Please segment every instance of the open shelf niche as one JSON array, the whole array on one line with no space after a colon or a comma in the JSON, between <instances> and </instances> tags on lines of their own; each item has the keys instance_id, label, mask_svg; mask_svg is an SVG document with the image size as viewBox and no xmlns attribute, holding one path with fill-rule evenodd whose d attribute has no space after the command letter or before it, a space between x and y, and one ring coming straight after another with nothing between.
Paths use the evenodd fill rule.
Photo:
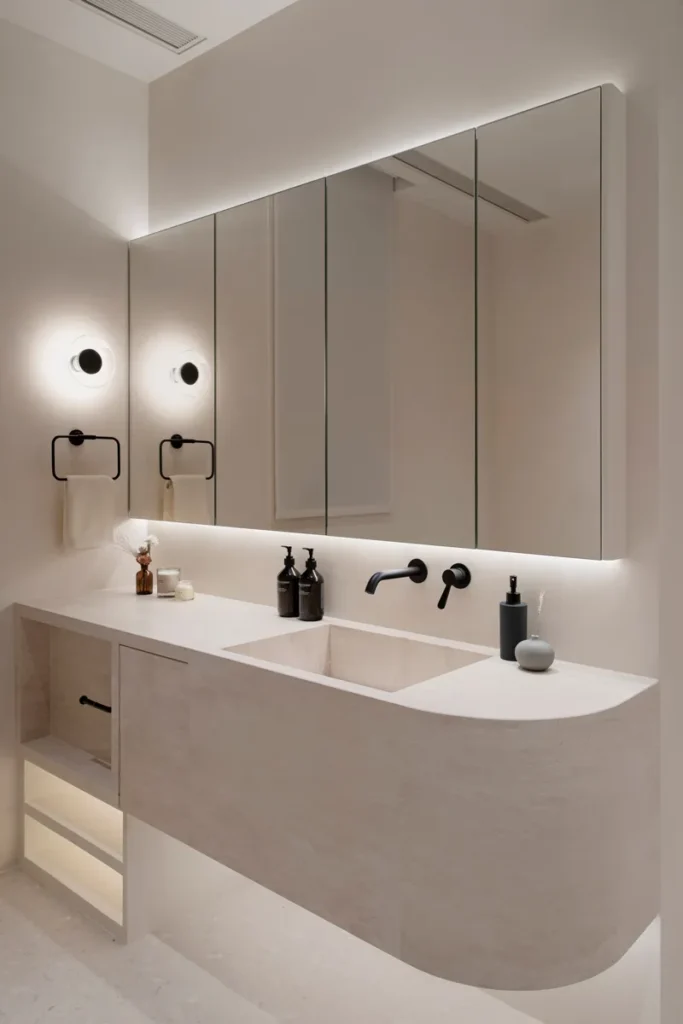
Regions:
<instances>
[{"instance_id":1,"label":"open shelf niche","mask_svg":"<svg viewBox=\"0 0 683 1024\"><path fill-rule=\"evenodd\" d=\"M101 639L21 617L17 625L17 657L19 720L19 732L23 755L28 761L108 803L118 806L118 764L117 715L80 702L82 695L115 711L114 660L111 644Z\"/></svg>"}]
</instances>

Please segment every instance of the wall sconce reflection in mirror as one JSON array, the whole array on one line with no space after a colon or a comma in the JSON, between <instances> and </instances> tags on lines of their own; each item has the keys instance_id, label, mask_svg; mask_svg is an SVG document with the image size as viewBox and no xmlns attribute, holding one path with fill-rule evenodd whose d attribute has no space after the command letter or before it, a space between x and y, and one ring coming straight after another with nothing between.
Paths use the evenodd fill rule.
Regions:
<instances>
[{"instance_id":1,"label":"wall sconce reflection in mirror","mask_svg":"<svg viewBox=\"0 0 683 1024\"><path fill-rule=\"evenodd\" d=\"M80 337L73 343L70 361L71 370L82 385L89 387L100 387L108 383L113 375L113 354L106 344L86 337Z\"/></svg>"},{"instance_id":2,"label":"wall sconce reflection in mirror","mask_svg":"<svg viewBox=\"0 0 683 1024\"><path fill-rule=\"evenodd\" d=\"M102 357L96 349L92 348L87 348L82 350L76 355L72 357L71 364L74 371L78 373L82 372L91 375L99 373L102 368L103 362Z\"/></svg>"},{"instance_id":3,"label":"wall sconce reflection in mirror","mask_svg":"<svg viewBox=\"0 0 683 1024\"><path fill-rule=\"evenodd\" d=\"M179 368L175 368L173 372L174 380L184 383L189 386L193 386L198 382L200 374L198 366L193 361L186 361Z\"/></svg>"},{"instance_id":4,"label":"wall sconce reflection in mirror","mask_svg":"<svg viewBox=\"0 0 683 1024\"><path fill-rule=\"evenodd\" d=\"M208 363L198 351L186 351L179 356L177 361L171 372L171 377L173 381L180 389L193 397L197 397L206 392L209 386L209 380L210 376Z\"/></svg>"}]
</instances>

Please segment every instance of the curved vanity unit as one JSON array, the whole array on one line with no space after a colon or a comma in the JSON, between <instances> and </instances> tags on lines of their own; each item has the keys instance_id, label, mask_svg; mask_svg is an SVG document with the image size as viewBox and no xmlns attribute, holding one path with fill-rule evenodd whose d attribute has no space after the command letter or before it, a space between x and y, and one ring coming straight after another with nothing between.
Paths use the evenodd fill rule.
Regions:
<instances>
[{"instance_id":1,"label":"curved vanity unit","mask_svg":"<svg viewBox=\"0 0 683 1024\"><path fill-rule=\"evenodd\" d=\"M140 603L128 595L100 594L66 609L20 608L19 615L119 645L120 787L121 809L418 968L453 981L495 989L549 989L596 976L620 958L658 913L658 688L649 680L560 662L545 676L529 675L483 648L330 620L314 626L277 618L270 608L203 596L190 605L171 602Z\"/></svg>"}]
</instances>

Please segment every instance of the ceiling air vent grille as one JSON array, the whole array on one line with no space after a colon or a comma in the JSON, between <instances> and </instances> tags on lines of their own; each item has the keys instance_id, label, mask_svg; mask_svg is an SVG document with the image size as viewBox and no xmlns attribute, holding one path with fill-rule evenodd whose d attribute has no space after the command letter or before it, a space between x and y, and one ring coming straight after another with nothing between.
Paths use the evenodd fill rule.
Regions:
<instances>
[{"instance_id":1,"label":"ceiling air vent grille","mask_svg":"<svg viewBox=\"0 0 683 1024\"><path fill-rule=\"evenodd\" d=\"M72 0L79 5L106 16L179 54L204 41L205 38L186 29L150 10L134 0Z\"/></svg>"}]
</instances>

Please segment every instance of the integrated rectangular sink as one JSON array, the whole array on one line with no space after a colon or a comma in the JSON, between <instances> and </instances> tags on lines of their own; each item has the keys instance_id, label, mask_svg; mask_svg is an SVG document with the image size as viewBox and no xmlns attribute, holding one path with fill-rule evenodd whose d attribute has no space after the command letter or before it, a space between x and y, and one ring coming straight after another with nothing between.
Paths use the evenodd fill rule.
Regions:
<instances>
[{"instance_id":1,"label":"integrated rectangular sink","mask_svg":"<svg viewBox=\"0 0 683 1024\"><path fill-rule=\"evenodd\" d=\"M484 660L484 656L454 648L415 639L337 625L323 625L306 630L230 647L225 650L275 664L349 682L393 692Z\"/></svg>"}]
</instances>

